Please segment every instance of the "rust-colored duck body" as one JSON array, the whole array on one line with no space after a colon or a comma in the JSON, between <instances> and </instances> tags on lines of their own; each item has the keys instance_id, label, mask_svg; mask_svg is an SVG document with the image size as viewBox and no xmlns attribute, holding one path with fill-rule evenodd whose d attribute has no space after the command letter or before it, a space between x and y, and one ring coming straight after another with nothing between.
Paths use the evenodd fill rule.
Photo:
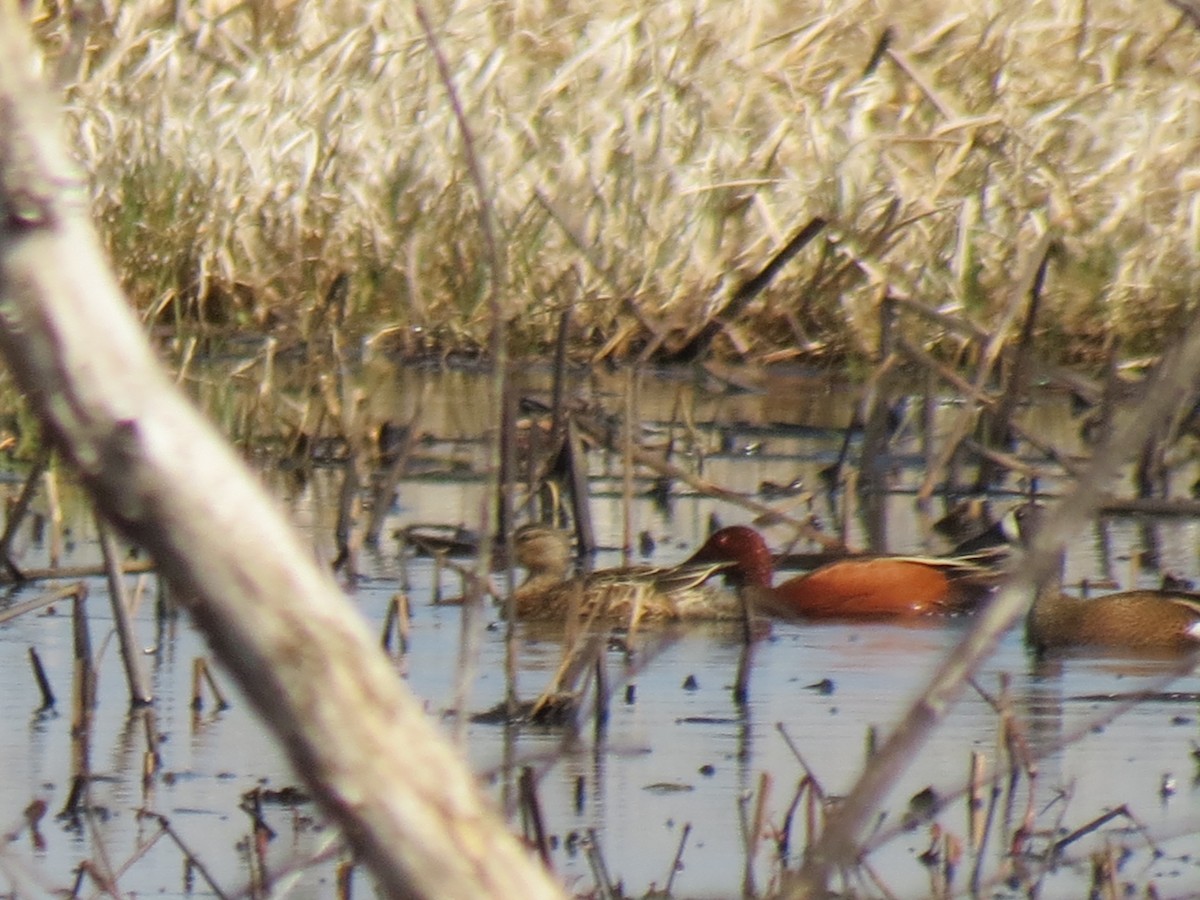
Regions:
<instances>
[{"instance_id":1,"label":"rust-colored duck body","mask_svg":"<svg viewBox=\"0 0 1200 900\"><path fill-rule=\"evenodd\" d=\"M974 608L989 592L995 578L991 571L965 559L891 556L851 558L831 562L805 574L773 585L773 558L761 534L747 526L731 526L716 531L688 562L693 563L724 561L731 564L724 574L740 586L754 610L777 616L799 618L889 619L961 612Z\"/></svg>"},{"instance_id":2,"label":"rust-colored duck body","mask_svg":"<svg viewBox=\"0 0 1200 900\"><path fill-rule=\"evenodd\" d=\"M1116 651L1189 651L1200 647L1200 594L1173 590L1132 590L1085 599L1063 593L1059 580L1055 579L1039 592L1026 618L1026 642L1038 652L1078 648L1089 648Z\"/></svg>"},{"instance_id":3,"label":"rust-colored duck body","mask_svg":"<svg viewBox=\"0 0 1200 900\"><path fill-rule=\"evenodd\" d=\"M728 620L742 617L739 598L705 581L728 566L726 562L686 563L673 567L640 566L604 569L571 576L571 540L564 531L533 524L521 526L514 535L516 561L528 570L527 578L513 591L517 619L535 621L565 621L572 615L585 619L592 617L611 623L615 622L632 626L640 623L688 620Z\"/></svg>"}]
</instances>

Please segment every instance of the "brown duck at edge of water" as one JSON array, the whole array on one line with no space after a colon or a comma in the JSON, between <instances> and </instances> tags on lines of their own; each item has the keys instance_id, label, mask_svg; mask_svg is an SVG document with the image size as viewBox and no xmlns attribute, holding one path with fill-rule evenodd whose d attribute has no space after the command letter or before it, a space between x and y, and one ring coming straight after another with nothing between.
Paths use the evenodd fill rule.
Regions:
<instances>
[{"instance_id":1,"label":"brown duck at edge of water","mask_svg":"<svg viewBox=\"0 0 1200 900\"><path fill-rule=\"evenodd\" d=\"M688 620L728 620L740 618L742 614L738 597L704 582L727 567L727 563L682 564L672 567L639 566L603 569L574 576L570 574L572 555L570 538L564 531L536 524L526 524L517 529L514 536L516 561L528 571L527 578L513 591L517 619L539 621L564 621L573 609L581 619L594 615L607 622L619 622L631 625L641 622Z\"/></svg>"},{"instance_id":2,"label":"brown duck at edge of water","mask_svg":"<svg viewBox=\"0 0 1200 900\"><path fill-rule=\"evenodd\" d=\"M1089 598L1077 597L1063 591L1061 571L1066 558L1060 558L1058 573L1039 589L1025 619L1025 642L1036 652L1077 649L1185 652L1200 648L1200 593L1174 588L1128 590ZM1008 514L1004 522L1005 532L1014 543L1034 540L1043 510L1035 504L1027 504Z\"/></svg>"},{"instance_id":3,"label":"brown duck at edge of water","mask_svg":"<svg viewBox=\"0 0 1200 900\"><path fill-rule=\"evenodd\" d=\"M1125 591L1086 599L1064 593L1059 579L1054 578L1039 591L1026 617L1025 634L1027 643L1037 651L1077 648L1144 651L1149 650L1185 651L1200 648L1200 594L1186 591L1145 589Z\"/></svg>"}]
</instances>

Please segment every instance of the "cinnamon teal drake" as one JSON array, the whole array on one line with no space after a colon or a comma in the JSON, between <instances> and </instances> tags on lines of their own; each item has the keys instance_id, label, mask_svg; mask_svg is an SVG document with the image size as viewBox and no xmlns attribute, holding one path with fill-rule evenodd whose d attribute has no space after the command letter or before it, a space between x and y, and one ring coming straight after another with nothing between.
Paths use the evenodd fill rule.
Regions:
<instances>
[{"instance_id":1,"label":"cinnamon teal drake","mask_svg":"<svg viewBox=\"0 0 1200 900\"><path fill-rule=\"evenodd\" d=\"M828 563L810 572L773 585L773 558L762 536L749 526L732 526L717 530L686 564L725 562L730 564L724 575L738 586L756 611L787 618L826 619L884 619L964 612L975 608L990 592L996 581L996 571L969 559L955 558L888 556L849 558Z\"/></svg>"}]
</instances>

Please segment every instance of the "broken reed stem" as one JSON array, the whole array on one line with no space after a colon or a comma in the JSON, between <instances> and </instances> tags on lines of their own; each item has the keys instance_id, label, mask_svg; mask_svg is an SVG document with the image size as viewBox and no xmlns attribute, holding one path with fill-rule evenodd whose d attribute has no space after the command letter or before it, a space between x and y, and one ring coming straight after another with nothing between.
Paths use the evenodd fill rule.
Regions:
<instances>
[{"instance_id":1,"label":"broken reed stem","mask_svg":"<svg viewBox=\"0 0 1200 900\"><path fill-rule=\"evenodd\" d=\"M927 373L928 391L932 391L934 376L951 387L965 400L978 404L986 410L992 408L998 400L989 393L980 389L900 334L897 338L897 349L908 361L922 367ZM1077 477L1083 472L1083 465L1068 455L1061 452L1042 437L1031 432L1016 421L1010 421L1009 426L1011 433L1060 467L1071 476ZM941 469L931 469L918 492L919 499L927 500L941 476ZM932 461L936 459L932 441L934 419L926 419L926 440L924 450L924 459ZM946 480L950 481L950 463L958 453L950 453L951 459L942 466L947 471ZM957 443L960 448L967 439L965 435Z\"/></svg>"},{"instance_id":2,"label":"broken reed stem","mask_svg":"<svg viewBox=\"0 0 1200 900\"><path fill-rule=\"evenodd\" d=\"M967 831L971 847L978 850L983 836L984 821L983 817L985 780L987 767L986 757L978 751L972 751L970 755L969 786L967 797Z\"/></svg>"},{"instance_id":3,"label":"broken reed stem","mask_svg":"<svg viewBox=\"0 0 1200 900\"><path fill-rule=\"evenodd\" d=\"M574 305L569 302L561 311L556 335L551 397L551 446L558 446L565 432L566 412L564 405L566 395L568 374L567 366L571 324L573 315Z\"/></svg>"},{"instance_id":4,"label":"broken reed stem","mask_svg":"<svg viewBox=\"0 0 1200 900\"><path fill-rule=\"evenodd\" d=\"M141 809L137 815L154 820L177 847L183 855L187 865L199 873L209 888L221 900L230 900L230 895L221 889L207 868L175 831L168 820L162 815Z\"/></svg>"},{"instance_id":5,"label":"broken reed stem","mask_svg":"<svg viewBox=\"0 0 1200 900\"><path fill-rule=\"evenodd\" d=\"M1005 310L994 330L989 333L980 350L980 359L972 385L972 395L984 393L1007 341L1009 331L1022 302L1034 285L1052 239L1048 232L1042 234L1031 256L1026 262L1022 277L1017 281ZM976 405L966 405L959 412L948 430L942 451L929 469L918 495L928 499L934 486L959 451L962 442L974 428L983 411Z\"/></svg>"},{"instance_id":6,"label":"broken reed stem","mask_svg":"<svg viewBox=\"0 0 1200 900\"><path fill-rule=\"evenodd\" d=\"M633 455L635 418L635 370L631 367L626 367L623 374L622 387L623 424L621 432L622 488L622 559L625 566L630 564L634 541L633 532L633 510L634 468Z\"/></svg>"},{"instance_id":7,"label":"broken reed stem","mask_svg":"<svg viewBox=\"0 0 1200 900\"><path fill-rule=\"evenodd\" d=\"M397 494L399 482L407 470L409 462L420 435L418 424L423 413L423 404L419 397L412 415L403 429L400 445L392 451L394 455L379 481L375 491L367 526L363 538L365 544L372 547L377 546L384 523Z\"/></svg>"},{"instance_id":8,"label":"broken reed stem","mask_svg":"<svg viewBox=\"0 0 1200 900\"><path fill-rule=\"evenodd\" d=\"M993 772L990 784L990 788L986 814L983 818L980 834L976 844L975 857L970 878L970 886L973 896L978 896L982 881L986 850L993 828L1003 791L999 783L999 772Z\"/></svg>"},{"instance_id":9,"label":"broken reed stem","mask_svg":"<svg viewBox=\"0 0 1200 900\"><path fill-rule=\"evenodd\" d=\"M204 705L203 696L203 685L206 684L213 695L217 711L222 711L228 709L229 705L219 688L206 658L197 656L193 661L192 696L191 709L196 712L202 711Z\"/></svg>"},{"instance_id":10,"label":"broken reed stem","mask_svg":"<svg viewBox=\"0 0 1200 900\"><path fill-rule=\"evenodd\" d=\"M595 692L596 702L593 714L595 741L599 744L602 739L609 720L610 685L608 676L607 657L602 646L597 653L595 665Z\"/></svg>"},{"instance_id":11,"label":"broken reed stem","mask_svg":"<svg viewBox=\"0 0 1200 900\"><path fill-rule=\"evenodd\" d=\"M39 443L36 456L16 502L9 512L3 533L0 537L0 559L14 581L24 581L25 577L12 559L12 545L19 526L26 516L38 484L49 465L52 450L48 441L44 440Z\"/></svg>"},{"instance_id":12,"label":"broken reed stem","mask_svg":"<svg viewBox=\"0 0 1200 900\"><path fill-rule=\"evenodd\" d=\"M443 52L423 4L416 2L415 12L450 105L462 142L463 154L478 203L478 223L484 242L489 274L486 299L490 322L489 352L492 371L490 400L492 408L498 412L503 409L508 373L508 346L502 294L506 283L506 275L493 224L493 197L485 181L483 171L477 155L474 137L458 95L451 66ZM463 609L459 677L455 690L454 707L457 713L455 735L460 746L465 739L467 718L463 713L478 654L478 631L475 627L482 601L482 584L490 577L492 557L492 499L503 493L498 463L499 437L491 432L487 441L492 464L488 466L480 512L480 532L483 537L476 576L468 582Z\"/></svg>"},{"instance_id":13,"label":"broken reed stem","mask_svg":"<svg viewBox=\"0 0 1200 900\"><path fill-rule=\"evenodd\" d=\"M517 478L517 393L511 380L504 391L501 418L501 430L498 443L500 452L500 488L496 499L497 503L496 519L498 540L503 543L505 616L504 629L504 642L505 702L508 721L513 721L517 715L520 703L519 690L519 646L517 640L517 622L514 573L515 557L513 500ZM537 427L534 422L530 436L532 441Z\"/></svg>"},{"instance_id":14,"label":"broken reed stem","mask_svg":"<svg viewBox=\"0 0 1200 900\"><path fill-rule=\"evenodd\" d=\"M0 624L3 624L24 614L29 613L69 598L75 598L80 591L86 592L86 587L82 582L67 586L64 586L4 610L0 611Z\"/></svg>"},{"instance_id":15,"label":"broken reed stem","mask_svg":"<svg viewBox=\"0 0 1200 900\"><path fill-rule=\"evenodd\" d=\"M87 591L86 585L79 583L73 593L72 625L74 660L75 669L73 691L75 702L79 710L91 710L96 706L95 685L95 671L86 611ZM85 722L79 717L73 724L73 728L85 729Z\"/></svg>"},{"instance_id":16,"label":"broken reed stem","mask_svg":"<svg viewBox=\"0 0 1200 900\"><path fill-rule=\"evenodd\" d=\"M28 652L35 679L38 685L42 698L41 710L48 710L55 706L56 700L51 685L36 648L30 647Z\"/></svg>"},{"instance_id":17,"label":"broken reed stem","mask_svg":"<svg viewBox=\"0 0 1200 900\"><path fill-rule=\"evenodd\" d=\"M577 553L581 556L589 556L596 551L596 543L594 525L591 513L587 455L575 416L568 416L565 438L562 445L562 461L564 466L577 542Z\"/></svg>"},{"instance_id":18,"label":"broken reed stem","mask_svg":"<svg viewBox=\"0 0 1200 900\"><path fill-rule=\"evenodd\" d=\"M356 436L347 439L347 456L342 465L343 478L340 487L334 533L335 537L336 555L331 567L336 572L341 572L350 580L357 578L360 543L357 526L360 519L364 479L361 440ZM353 423L347 423L347 433L353 432Z\"/></svg>"},{"instance_id":19,"label":"broken reed stem","mask_svg":"<svg viewBox=\"0 0 1200 900\"><path fill-rule=\"evenodd\" d=\"M743 895L749 897L755 896L754 863L757 856L766 814L766 806L772 783L770 772L763 771L760 775L752 816L748 824L749 830L744 834L745 846L745 854L743 884Z\"/></svg>"},{"instance_id":20,"label":"broken reed stem","mask_svg":"<svg viewBox=\"0 0 1200 900\"><path fill-rule=\"evenodd\" d=\"M75 579L106 576L107 569L102 563L95 565L60 566L22 570L20 581L24 583L62 579ZM156 570L154 563L149 560L127 560L120 565L120 570L126 574L142 574Z\"/></svg>"},{"instance_id":21,"label":"broken reed stem","mask_svg":"<svg viewBox=\"0 0 1200 900\"><path fill-rule=\"evenodd\" d=\"M522 812L526 827L526 839L529 839L531 829L533 845L547 869L553 869L548 840L532 766L523 766L518 781Z\"/></svg>"},{"instance_id":22,"label":"broken reed stem","mask_svg":"<svg viewBox=\"0 0 1200 900\"><path fill-rule=\"evenodd\" d=\"M809 222L796 231L788 241L767 263L756 275L740 285L727 302L711 315L705 324L677 350L664 354L667 362L692 362L706 353L723 328L725 322L735 320L752 300L766 288L784 266L823 231L827 224L826 220L820 217L813 217Z\"/></svg>"},{"instance_id":23,"label":"broken reed stem","mask_svg":"<svg viewBox=\"0 0 1200 900\"><path fill-rule=\"evenodd\" d=\"M353 860L346 860L338 865L336 871L336 896L337 900L352 900L353 889L353 876L355 868L355 864Z\"/></svg>"},{"instance_id":24,"label":"broken reed stem","mask_svg":"<svg viewBox=\"0 0 1200 900\"><path fill-rule=\"evenodd\" d=\"M118 554L116 542L103 520L97 514L96 523L105 566L111 609L130 696L130 703L133 708L150 705L153 701L153 695L149 687L138 653L123 576L118 565Z\"/></svg>"},{"instance_id":25,"label":"broken reed stem","mask_svg":"<svg viewBox=\"0 0 1200 900\"><path fill-rule=\"evenodd\" d=\"M664 894L668 897L671 896L673 884L677 874L682 868L682 860L685 849L692 827L691 822L686 822L683 827L678 845L671 866L670 871L665 880Z\"/></svg>"},{"instance_id":26,"label":"broken reed stem","mask_svg":"<svg viewBox=\"0 0 1200 900\"><path fill-rule=\"evenodd\" d=\"M871 492L885 489L886 456L889 432L892 375L899 361L894 351L898 321L898 309L893 299L885 293L879 304L879 363L871 373L864 393L860 417L864 424L860 460L860 487L864 484Z\"/></svg>"},{"instance_id":27,"label":"broken reed stem","mask_svg":"<svg viewBox=\"0 0 1200 900\"><path fill-rule=\"evenodd\" d=\"M411 630L411 621L410 604L408 596L405 592L401 591L393 595L387 606L382 633L381 644L385 651L392 653L393 635L397 640L398 652L402 655L408 653Z\"/></svg>"},{"instance_id":28,"label":"broken reed stem","mask_svg":"<svg viewBox=\"0 0 1200 900\"><path fill-rule=\"evenodd\" d=\"M589 827L587 831L587 839L585 845L585 851L601 900L618 900L619 894L614 887L609 874L598 839L596 829Z\"/></svg>"},{"instance_id":29,"label":"broken reed stem","mask_svg":"<svg viewBox=\"0 0 1200 900\"><path fill-rule=\"evenodd\" d=\"M61 505L56 474L53 468L48 465L43 472L43 480L45 487L46 502L49 509L50 531L50 545L48 560L51 568L57 568L60 564L64 542L63 538L64 518Z\"/></svg>"}]
</instances>

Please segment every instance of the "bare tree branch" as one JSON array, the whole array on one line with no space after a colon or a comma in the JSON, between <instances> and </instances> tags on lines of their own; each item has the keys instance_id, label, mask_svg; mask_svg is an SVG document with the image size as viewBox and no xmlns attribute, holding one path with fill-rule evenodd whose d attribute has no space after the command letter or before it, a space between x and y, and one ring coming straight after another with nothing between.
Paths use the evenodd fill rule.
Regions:
<instances>
[{"instance_id":1,"label":"bare tree branch","mask_svg":"<svg viewBox=\"0 0 1200 900\"><path fill-rule=\"evenodd\" d=\"M87 215L87 192L59 137L59 120L36 78L27 34L11 3L0 3L0 349L58 449L72 462L106 518L153 555L219 656L286 749L297 771L372 870L387 897L561 897L561 891L517 843L482 796L467 769L399 681L356 613L245 467L161 372L105 261Z\"/></svg>"}]
</instances>

